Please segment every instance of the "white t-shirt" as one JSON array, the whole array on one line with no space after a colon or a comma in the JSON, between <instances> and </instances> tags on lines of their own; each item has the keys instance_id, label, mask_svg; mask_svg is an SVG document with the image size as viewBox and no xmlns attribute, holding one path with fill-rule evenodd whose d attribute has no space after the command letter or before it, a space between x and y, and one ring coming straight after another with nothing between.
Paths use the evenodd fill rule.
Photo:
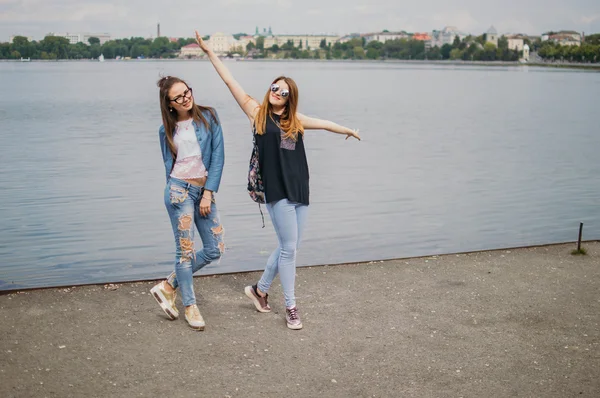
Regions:
<instances>
[{"instance_id":1,"label":"white t-shirt","mask_svg":"<svg viewBox=\"0 0 600 398\"><path fill-rule=\"evenodd\" d=\"M202 178L207 176L207 171L202 160L201 149L195 133L195 129L192 123L194 119L189 119L185 121L178 122L173 140L177 151L176 161L170 176L175 178L184 179L195 179Z\"/></svg>"}]
</instances>

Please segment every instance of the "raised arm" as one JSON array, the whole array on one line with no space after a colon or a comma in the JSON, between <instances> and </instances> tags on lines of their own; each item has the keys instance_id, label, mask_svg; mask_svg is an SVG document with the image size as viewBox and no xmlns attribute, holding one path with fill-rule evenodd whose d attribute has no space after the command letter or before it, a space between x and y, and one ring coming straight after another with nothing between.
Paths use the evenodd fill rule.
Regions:
<instances>
[{"instance_id":1,"label":"raised arm","mask_svg":"<svg viewBox=\"0 0 600 398\"><path fill-rule=\"evenodd\" d=\"M314 118L303 115L304 114L297 113L297 117L301 122L305 130L306 129L311 129L315 130L317 129L326 130L334 133L346 135L346 140L352 136L360 141L361 139L359 135L358 130L354 130L340 125L331 121Z\"/></svg>"},{"instance_id":2,"label":"raised arm","mask_svg":"<svg viewBox=\"0 0 600 398\"><path fill-rule=\"evenodd\" d=\"M257 111L260 105L257 101L248 95L241 86L234 78L228 69L214 52L207 45L197 31L195 31L196 39L199 46L207 55L217 72L229 89L237 102L244 112L252 122Z\"/></svg>"}]
</instances>

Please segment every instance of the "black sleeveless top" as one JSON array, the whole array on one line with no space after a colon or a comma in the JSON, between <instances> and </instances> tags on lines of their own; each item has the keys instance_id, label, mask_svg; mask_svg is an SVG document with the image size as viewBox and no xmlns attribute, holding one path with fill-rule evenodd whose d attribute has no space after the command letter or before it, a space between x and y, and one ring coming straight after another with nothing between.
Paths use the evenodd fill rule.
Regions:
<instances>
[{"instance_id":1,"label":"black sleeveless top","mask_svg":"<svg viewBox=\"0 0 600 398\"><path fill-rule=\"evenodd\" d=\"M303 135L298 133L296 141L291 138L283 138L284 132L279 128L280 115L273 114L267 117L265 133L261 135L255 134L256 141L259 152L259 165L265 191L266 201L269 203L278 201L282 199L287 199L292 202L309 205L309 172L303 140Z\"/></svg>"}]
</instances>

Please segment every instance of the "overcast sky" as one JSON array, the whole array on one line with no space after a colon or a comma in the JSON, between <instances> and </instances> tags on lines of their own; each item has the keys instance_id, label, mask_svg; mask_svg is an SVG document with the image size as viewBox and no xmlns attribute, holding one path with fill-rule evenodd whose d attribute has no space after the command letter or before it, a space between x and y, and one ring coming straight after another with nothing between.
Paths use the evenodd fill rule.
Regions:
<instances>
[{"instance_id":1,"label":"overcast sky","mask_svg":"<svg viewBox=\"0 0 600 398\"><path fill-rule=\"evenodd\" d=\"M191 37L195 28L205 35L217 32L236 33L240 32L253 33L257 25L261 28L271 26L275 34L328 33L341 35L353 32L368 32L386 29L392 31L427 32L447 26L455 26L466 33L481 34L493 24L500 33L515 33L538 34L548 30L574 30L587 33L600 32L600 0L504 0L500 1L464 0L450 1L446 0L412 1L395 0L217 0L213 1L187 0L172 1L158 0L0 0L0 41L7 41L10 35L19 34L39 39L49 32L93 33L106 32L114 38L137 36L149 37L156 35L156 23L161 22L161 35L175 37Z\"/></svg>"}]
</instances>

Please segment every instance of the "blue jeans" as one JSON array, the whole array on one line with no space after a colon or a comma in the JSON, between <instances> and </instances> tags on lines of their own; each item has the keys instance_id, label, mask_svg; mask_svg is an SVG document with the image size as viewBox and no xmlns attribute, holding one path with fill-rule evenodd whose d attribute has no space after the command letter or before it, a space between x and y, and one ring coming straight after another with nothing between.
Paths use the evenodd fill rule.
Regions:
<instances>
[{"instance_id":1,"label":"blue jeans","mask_svg":"<svg viewBox=\"0 0 600 398\"><path fill-rule=\"evenodd\" d=\"M267 203L266 206L271 218L278 240L278 246L269 258L264 272L257 286L261 291L267 293L277 273L279 273L284 295L286 307L290 308L296 306L294 290L296 267L296 256L304 226L308 212L308 206L302 204L291 202L285 199L275 202Z\"/></svg>"},{"instance_id":2,"label":"blue jeans","mask_svg":"<svg viewBox=\"0 0 600 398\"><path fill-rule=\"evenodd\" d=\"M224 250L223 231L215 201L211 205L211 211L206 218L200 215L200 201L205 188L192 185L182 180L170 178L167 183L164 193L164 200L171 222L175 240L176 253L175 260L175 272L171 273L167 279L168 283L174 288L180 287L183 305L188 306L196 303L193 285L193 274L208 264L220 258ZM203 243L203 249L195 252L194 241L194 224Z\"/></svg>"}]
</instances>

